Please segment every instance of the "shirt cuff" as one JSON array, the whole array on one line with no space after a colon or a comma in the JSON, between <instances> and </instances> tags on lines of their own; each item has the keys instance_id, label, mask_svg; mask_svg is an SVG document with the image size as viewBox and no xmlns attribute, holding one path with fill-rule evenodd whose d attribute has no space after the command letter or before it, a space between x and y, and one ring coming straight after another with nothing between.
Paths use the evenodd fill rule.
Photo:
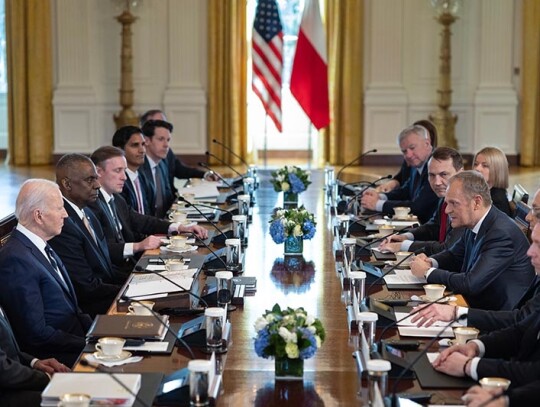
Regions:
<instances>
[{"instance_id":1,"label":"shirt cuff","mask_svg":"<svg viewBox=\"0 0 540 407\"><path fill-rule=\"evenodd\" d=\"M459 319L459 323L463 325L464 326L468 326L468 323L467 318L461 319L459 318L461 317L468 314L468 308L466 307L457 306L456 315L456 319Z\"/></svg>"},{"instance_id":2,"label":"shirt cuff","mask_svg":"<svg viewBox=\"0 0 540 407\"><path fill-rule=\"evenodd\" d=\"M409 240L405 240L401 243L400 250L403 251L409 251L410 246L412 245L413 241Z\"/></svg>"},{"instance_id":3,"label":"shirt cuff","mask_svg":"<svg viewBox=\"0 0 540 407\"><path fill-rule=\"evenodd\" d=\"M439 265L437 260L433 258L430 257L431 263L434 269L435 268L439 268Z\"/></svg>"},{"instance_id":4,"label":"shirt cuff","mask_svg":"<svg viewBox=\"0 0 540 407\"><path fill-rule=\"evenodd\" d=\"M39 360L38 358L33 358L30 363L30 367L33 368L34 366Z\"/></svg>"},{"instance_id":5,"label":"shirt cuff","mask_svg":"<svg viewBox=\"0 0 540 407\"><path fill-rule=\"evenodd\" d=\"M388 198L386 194L380 193L379 194L379 200L386 201L388 200Z\"/></svg>"},{"instance_id":6,"label":"shirt cuff","mask_svg":"<svg viewBox=\"0 0 540 407\"><path fill-rule=\"evenodd\" d=\"M177 222L176 223L172 223L169 225L168 232L170 236L173 232L178 232L178 229L180 225L181 224Z\"/></svg>"},{"instance_id":7,"label":"shirt cuff","mask_svg":"<svg viewBox=\"0 0 540 407\"><path fill-rule=\"evenodd\" d=\"M475 339L473 340L471 340L467 343L471 342L475 343L477 345L478 349L478 355L479 357L483 357L485 353L485 346L481 340Z\"/></svg>"},{"instance_id":8,"label":"shirt cuff","mask_svg":"<svg viewBox=\"0 0 540 407\"><path fill-rule=\"evenodd\" d=\"M208 171L206 171L203 176L204 179L207 180L211 177L210 176L214 174L214 171L210 170Z\"/></svg>"},{"instance_id":9,"label":"shirt cuff","mask_svg":"<svg viewBox=\"0 0 540 407\"><path fill-rule=\"evenodd\" d=\"M404 235L407 240L414 241L415 239L414 235L410 232L405 232L407 233L401 234L403 237Z\"/></svg>"},{"instance_id":10,"label":"shirt cuff","mask_svg":"<svg viewBox=\"0 0 540 407\"><path fill-rule=\"evenodd\" d=\"M427 280L429 276L436 268L437 267L433 267L429 268L426 272L425 275L426 280Z\"/></svg>"},{"instance_id":11,"label":"shirt cuff","mask_svg":"<svg viewBox=\"0 0 540 407\"><path fill-rule=\"evenodd\" d=\"M133 255L134 254L134 250L133 249L134 243L125 243L124 246L123 253L123 257L126 258Z\"/></svg>"},{"instance_id":12,"label":"shirt cuff","mask_svg":"<svg viewBox=\"0 0 540 407\"><path fill-rule=\"evenodd\" d=\"M471 360L470 365L470 376L473 380L478 381L478 377L477 370L478 364L480 360L480 357L475 357Z\"/></svg>"},{"instance_id":13,"label":"shirt cuff","mask_svg":"<svg viewBox=\"0 0 540 407\"><path fill-rule=\"evenodd\" d=\"M383 210L383 206L385 202L385 200L381 200L379 199L376 203L375 207L375 211L380 212L384 211Z\"/></svg>"}]
</instances>

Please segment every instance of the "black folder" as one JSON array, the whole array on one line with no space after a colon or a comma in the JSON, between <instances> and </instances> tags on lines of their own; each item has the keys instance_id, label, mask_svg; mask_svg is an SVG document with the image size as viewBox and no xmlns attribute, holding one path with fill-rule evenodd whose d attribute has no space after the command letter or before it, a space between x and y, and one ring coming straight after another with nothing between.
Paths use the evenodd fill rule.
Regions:
<instances>
[{"instance_id":1,"label":"black folder","mask_svg":"<svg viewBox=\"0 0 540 407\"><path fill-rule=\"evenodd\" d=\"M427 355L423 355L414 367L418 382L419 382L422 388L456 389L467 389L477 383L470 378L465 378L455 377L436 371L432 366L428 359ZM407 352L407 359L410 361L417 357L420 352Z\"/></svg>"}]
</instances>

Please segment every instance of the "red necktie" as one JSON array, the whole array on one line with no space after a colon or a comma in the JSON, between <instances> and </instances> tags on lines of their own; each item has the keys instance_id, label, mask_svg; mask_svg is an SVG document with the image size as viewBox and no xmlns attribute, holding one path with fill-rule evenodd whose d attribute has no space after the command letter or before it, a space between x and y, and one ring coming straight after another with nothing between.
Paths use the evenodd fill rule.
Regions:
<instances>
[{"instance_id":1,"label":"red necktie","mask_svg":"<svg viewBox=\"0 0 540 407\"><path fill-rule=\"evenodd\" d=\"M439 242L442 243L445 241L447 228L448 215L445 212L447 205L445 201L441 206L440 219Z\"/></svg>"}]
</instances>

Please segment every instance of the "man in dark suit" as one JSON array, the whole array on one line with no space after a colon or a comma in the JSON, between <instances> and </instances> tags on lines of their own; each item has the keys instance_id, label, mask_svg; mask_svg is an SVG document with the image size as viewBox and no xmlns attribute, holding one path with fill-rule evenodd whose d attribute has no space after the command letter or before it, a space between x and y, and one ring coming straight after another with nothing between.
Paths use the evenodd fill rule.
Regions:
<instances>
[{"instance_id":1,"label":"man in dark suit","mask_svg":"<svg viewBox=\"0 0 540 407\"><path fill-rule=\"evenodd\" d=\"M100 185L94 164L88 157L78 154L67 154L60 159L56 167L56 180L64 198L64 207L68 215L60 234L49 242L65 264L76 291L78 300L82 309L92 316L106 313L112 303L125 279L125 275L113 270L106 240L101 227L96 217L87 207L91 203L97 201Z\"/></svg>"},{"instance_id":2,"label":"man in dark suit","mask_svg":"<svg viewBox=\"0 0 540 407\"><path fill-rule=\"evenodd\" d=\"M401 150L407 160L414 169L411 175L404 185L396 189L385 194L380 194L373 188L368 189L362 194L361 201L361 205L366 209L383 213L392 216L394 207L409 207L414 215L416 215L421 223L426 223L431 217L437 206L438 198L430 187L428 179L427 162L432 152L432 147L429 135L426 129L421 126L413 125L403 130L398 137L398 141Z\"/></svg>"},{"instance_id":3,"label":"man in dark suit","mask_svg":"<svg viewBox=\"0 0 540 407\"><path fill-rule=\"evenodd\" d=\"M453 376L469 376L476 380L483 377L503 377L509 379L514 387L525 385L540 380L540 348L539 344L540 326L540 315L536 312L525 319L506 328L492 332L466 344L453 346L442 352L434 363L434 367L438 370ZM540 225L538 224L533 228L532 243L528 251L533 266L537 274L540 274Z\"/></svg>"},{"instance_id":4,"label":"man in dark suit","mask_svg":"<svg viewBox=\"0 0 540 407\"><path fill-rule=\"evenodd\" d=\"M168 175L172 190L176 193L176 189L174 186L174 178L184 179L193 178L203 178L212 181L220 181L219 177L210 171L203 171L196 168L187 166L180 161L171 149L169 149L166 156L165 161L168 171ZM146 122L150 120L157 120L168 121L163 111L155 109L146 112L141 116L140 123L142 128Z\"/></svg>"},{"instance_id":5,"label":"man in dark suit","mask_svg":"<svg viewBox=\"0 0 540 407\"><path fill-rule=\"evenodd\" d=\"M40 406L41 400L41 393L50 380L50 375L56 372L70 372L69 368L53 358L45 359L41 360L21 351L7 319L0 307L0 405L4 407L36 407Z\"/></svg>"},{"instance_id":6,"label":"man in dark suit","mask_svg":"<svg viewBox=\"0 0 540 407\"><path fill-rule=\"evenodd\" d=\"M207 230L197 225L183 225L162 220L152 216L142 215L129 208L124 199L119 194L127 177L125 173L127 166L123 150L110 146L103 146L94 151L91 158L96 166L101 187L97 201L89 205L100 221L109 245L109 252L114 263L120 266L124 265L126 259L145 250L154 249L160 247L161 239L154 234L166 234L174 232L183 232L194 233L200 238L205 239L207 235ZM139 236L145 236L143 240L137 241Z\"/></svg>"},{"instance_id":7,"label":"man in dark suit","mask_svg":"<svg viewBox=\"0 0 540 407\"><path fill-rule=\"evenodd\" d=\"M154 198L148 194L153 190L146 182L145 178L139 174L139 169L144 163L146 151L144 137L140 128L133 126L123 126L114 133L112 140L113 146L123 149L127 163L126 173L127 177L121 194L126 201L128 205L140 214L148 214L152 213L150 202L153 202Z\"/></svg>"},{"instance_id":8,"label":"man in dark suit","mask_svg":"<svg viewBox=\"0 0 540 407\"><path fill-rule=\"evenodd\" d=\"M462 398L466 406L473 407L513 407L532 406L540 404L540 381L536 381L523 386L515 387L511 388L502 396L502 388L496 389L485 389L479 386L472 386ZM501 394L501 397L493 398Z\"/></svg>"},{"instance_id":9,"label":"man in dark suit","mask_svg":"<svg viewBox=\"0 0 540 407\"><path fill-rule=\"evenodd\" d=\"M428 178L431 187L439 199L439 204L430 221L406 233L393 235L380 245L381 249L393 252L402 251L412 251L417 252L421 250L428 256L442 251L452 246L463 234L466 228L461 228L453 229L445 211L446 207L444 200L446 194L449 178L463 170L463 160L460 154L454 149L446 147L439 147L434 150L432 155L428 162Z\"/></svg>"},{"instance_id":10,"label":"man in dark suit","mask_svg":"<svg viewBox=\"0 0 540 407\"><path fill-rule=\"evenodd\" d=\"M22 350L41 358L52 356L71 366L85 346L85 335L92 322L89 316L81 312L70 278L61 260L47 242L60 233L67 216L58 186L51 181L32 179L23 184L17 198L15 214L19 223L0 253L0 303L9 318Z\"/></svg>"},{"instance_id":11,"label":"man in dark suit","mask_svg":"<svg viewBox=\"0 0 540 407\"><path fill-rule=\"evenodd\" d=\"M489 187L481 175L475 171L463 171L450 179L445 201L447 205L446 211L454 228L463 227L467 228L463 237L450 248L431 257L421 254L415 257L411 263L411 272L418 277L425 277L429 283L444 284L447 289L464 296L471 307L495 310L511 310L520 304L525 298L536 277L526 254L529 245L526 237L516 224L506 215L491 205Z\"/></svg>"}]
</instances>

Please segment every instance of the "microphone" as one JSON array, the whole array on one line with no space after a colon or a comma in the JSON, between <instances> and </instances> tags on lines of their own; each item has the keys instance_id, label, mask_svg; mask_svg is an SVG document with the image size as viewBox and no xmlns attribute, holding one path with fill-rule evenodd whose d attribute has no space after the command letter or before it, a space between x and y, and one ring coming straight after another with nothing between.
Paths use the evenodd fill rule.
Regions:
<instances>
[{"instance_id":1,"label":"microphone","mask_svg":"<svg viewBox=\"0 0 540 407\"><path fill-rule=\"evenodd\" d=\"M247 163L244 159L234 152L227 146L216 139L213 139L212 142L221 146L230 153L237 158L247 167L249 167Z\"/></svg>"},{"instance_id":2,"label":"microphone","mask_svg":"<svg viewBox=\"0 0 540 407\"><path fill-rule=\"evenodd\" d=\"M379 213L372 213L374 214L364 216L359 218L360 219L356 219L349 222L349 227L354 224L356 224L365 220L367 220L371 218L376 217L382 215Z\"/></svg>"},{"instance_id":3,"label":"microphone","mask_svg":"<svg viewBox=\"0 0 540 407\"><path fill-rule=\"evenodd\" d=\"M153 270L145 269L139 265L136 265L134 268L135 271L140 272L148 272L154 274L167 281L173 285L181 290L181 292L186 292L190 295L194 297L203 303L206 308L208 307L208 304L203 298L196 294L192 293L190 289L187 289L182 286L171 279L162 274L158 272ZM197 310L200 312L203 310ZM127 297L125 298L129 298L131 297Z\"/></svg>"},{"instance_id":4,"label":"microphone","mask_svg":"<svg viewBox=\"0 0 540 407\"><path fill-rule=\"evenodd\" d=\"M406 227L400 230L395 230L391 233L373 240L370 242L360 247L360 249L355 249L359 251L360 251L376 243L384 240L390 236L397 234L400 234L404 232L407 232L412 229L416 227L417 223L408 227ZM381 214L376 214L379 215Z\"/></svg>"},{"instance_id":5,"label":"microphone","mask_svg":"<svg viewBox=\"0 0 540 407\"><path fill-rule=\"evenodd\" d=\"M382 279L391 272L393 271L400 265L412 256L416 254L420 253L423 251L423 247L422 249L418 249L417 251L412 252L401 260L393 265L393 266L376 279L371 283L366 291L367 297L369 294L369 292L373 286L375 284Z\"/></svg>"},{"instance_id":6,"label":"microphone","mask_svg":"<svg viewBox=\"0 0 540 407\"><path fill-rule=\"evenodd\" d=\"M222 263L225 268L225 270L227 269L227 265L225 261L201 239L196 235L195 234L190 232L190 234L194 236L194 238L200 242L201 242L202 245L210 251L212 255ZM227 238L225 239L228 239L225 234L221 233Z\"/></svg>"},{"instance_id":7,"label":"microphone","mask_svg":"<svg viewBox=\"0 0 540 407\"><path fill-rule=\"evenodd\" d=\"M361 181L348 183L343 185L342 188L344 188L350 185L368 184L368 188L375 185L379 182L384 180L393 178L393 175L389 175L382 177L374 181Z\"/></svg>"},{"instance_id":8,"label":"microphone","mask_svg":"<svg viewBox=\"0 0 540 407\"><path fill-rule=\"evenodd\" d=\"M372 149L362 154L350 162L340 169L341 170L337 173L336 180L339 180L339 178L344 169L348 168L349 167L362 158L368 154L377 152L377 149Z\"/></svg>"},{"instance_id":9,"label":"microphone","mask_svg":"<svg viewBox=\"0 0 540 407\"><path fill-rule=\"evenodd\" d=\"M208 151L205 152L206 155L214 158L224 165L230 169L235 173L242 178L244 178L244 176L239 172L231 166L221 159Z\"/></svg>"},{"instance_id":10,"label":"microphone","mask_svg":"<svg viewBox=\"0 0 540 407\"><path fill-rule=\"evenodd\" d=\"M213 171L208 164L201 162L199 162L198 165L205 168L209 170L221 180L227 187L231 189L237 194L239 193L237 189L236 189L229 183L218 173Z\"/></svg>"},{"instance_id":11,"label":"microphone","mask_svg":"<svg viewBox=\"0 0 540 407\"><path fill-rule=\"evenodd\" d=\"M183 202L186 203L186 206L191 207L193 207L204 219L208 221L210 225L216 229L220 234L224 236L225 240L226 239L228 238L224 232L216 226L214 222L208 217L195 205L188 201L186 201L184 197L178 197L178 200Z\"/></svg>"},{"instance_id":12,"label":"microphone","mask_svg":"<svg viewBox=\"0 0 540 407\"><path fill-rule=\"evenodd\" d=\"M124 295L123 294L120 298L125 301L131 301L135 302L139 304L144 308L148 310L154 318L158 320L161 325L165 327L166 330L174 335L175 339L179 342L186 348L189 353L192 360L196 358L190 346L180 337L178 332L176 332L158 316L156 312L141 301L132 298Z\"/></svg>"},{"instance_id":13,"label":"microphone","mask_svg":"<svg viewBox=\"0 0 540 407\"><path fill-rule=\"evenodd\" d=\"M403 378L406 373L409 372L420 359L422 357L428 352L430 348L436 341L440 339L441 335L455 322L464 319L465 315L461 315L451 321L442 328L437 334L437 335L428 342L423 350L419 353L415 359L410 362L407 366L398 376L394 383L391 393L391 407L399 407L399 403L396 392L398 387L398 385Z\"/></svg>"},{"instance_id":14,"label":"microphone","mask_svg":"<svg viewBox=\"0 0 540 407\"><path fill-rule=\"evenodd\" d=\"M387 175L367 184L366 186L359 191L353 194L350 200L345 206L343 209L344 212L349 210L351 205L355 202L356 202L357 198L360 196L368 189L375 186L380 181L393 178L393 176L391 175ZM345 188L345 186L353 184L353 183L349 184L346 184L341 187L342 195L343 193L343 188ZM342 201L337 205L339 206L344 201ZM362 182L362 183L367 181L359 181Z\"/></svg>"},{"instance_id":15,"label":"microphone","mask_svg":"<svg viewBox=\"0 0 540 407\"><path fill-rule=\"evenodd\" d=\"M132 396L134 396L136 401L143 407L151 407L143 400L119 379L111 372L103 368L100 364L96 363L90 362L83 358L81 358L80 363L82 366L95 368L98 371L107 375L111 378Z\"/></svg>"},{"instance_id":16,"label":"microphone","mask_svg":"<svg viewBox=\"0 0 540 407\"><path fill-rule=\"evenodd\" d=\"M212 209L217 210L221 212L224 212L230 215L232 219L233 213L233 212L228 210L216 207L213 206L200 203L194 204L185 201L186 205L186 207L192 207L199 206ZM226 219L229 220L231 219Z\"/></svg>"}]
</instances>

